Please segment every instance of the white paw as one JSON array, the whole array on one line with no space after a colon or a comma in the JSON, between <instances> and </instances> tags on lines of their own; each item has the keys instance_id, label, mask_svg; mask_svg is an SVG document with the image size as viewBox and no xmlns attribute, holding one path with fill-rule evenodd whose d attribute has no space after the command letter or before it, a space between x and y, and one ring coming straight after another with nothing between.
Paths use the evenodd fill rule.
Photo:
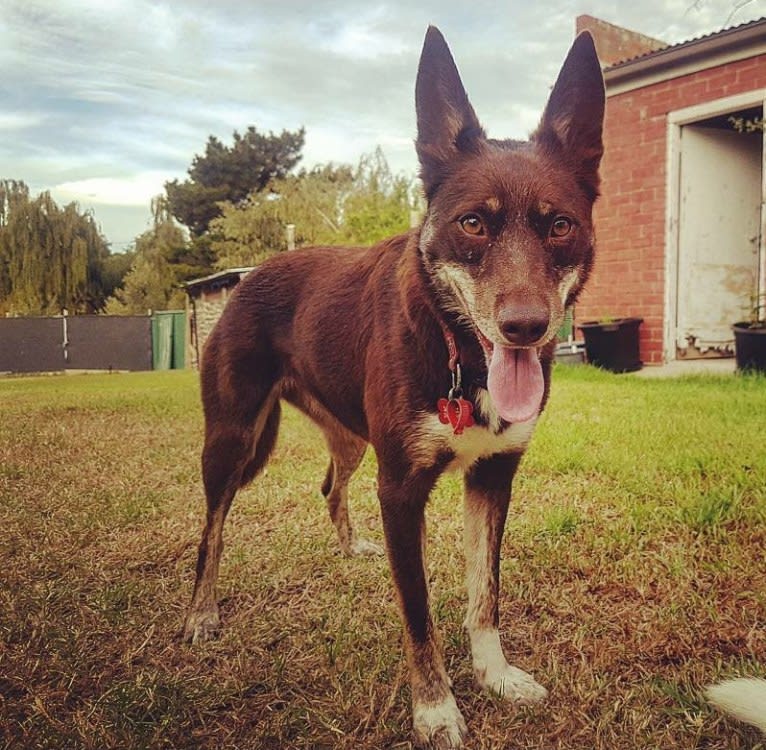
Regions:
<instances>
[{"instance_id":1,"label":"white paw","mask_svg":"<svg viewBox=\"0 0 766 750\"><path fill-rule=\"evenodd\" d=\"M449 694L440 704L415 704L413 708L413 731L415 746L421 748L432 748L436 750L450 750L463 747L463 740L467 734L467 726L457 706L453 695Z\"/></svg>"},{"instance_id":2,"label":"white paw","mask_svg":"<svg viewBox=\"0 0 766 750\"><path fill-rule=\"evenodd\" d=\"M385 554L384 548L377 544L364 539L356 538L351 545L349 552L350 556L381 556Z\"/></svg>"},{"instance_id":3,"label":"white paw","mask_svg":"<svg viewBox=\"0 0 766 750\"><path fill-rule=\"evenodd\" d=\"M212 610L198 611L190 611L187 617L184 628L183 640L193 644L213 639L217 634L220 627L220 619L217 609Z\"/></svg>"},{"instance_id":4,"label":"white paw","mask_svg":"<svg viewBox=\"0 0 766 750\"><path fill-rule=\"evenodd\" d=\"M533 705L546 699L548 695L547 690L524 671L507 664L505 666L496 670L486 670L483 674L477 673L477 679L482 688L506 700L522 705Z\"/></svg>"}]
</instances>

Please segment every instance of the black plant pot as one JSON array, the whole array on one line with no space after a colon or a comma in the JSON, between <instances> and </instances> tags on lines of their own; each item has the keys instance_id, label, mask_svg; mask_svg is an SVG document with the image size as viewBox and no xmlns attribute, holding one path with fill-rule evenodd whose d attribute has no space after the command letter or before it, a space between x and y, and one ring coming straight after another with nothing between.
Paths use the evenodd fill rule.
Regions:
<instances>
[{"instance_id":1,"label":"black plant pot","mask_svg":"<svg viewBox=\"0 0 766 750\"><path fill-rule=\"evenodd\" d=\"M766 327L752 327L748 322L739 322L732 326L735 338L735 350L737 369L741 371L754 371L766 373Z\"/></svg>"},{"instance_id":2,"label":"black plant pot","mask_svg":"<svg viewBox=\"0 0 766 750\"><path fill-rule=\"evenodd\" d=\"M604 369L617 373L629 372L641 369L642 365L639 348L639 326L643 322L643 318L621 318L607 322L589 321L577 326L584 334L587 359L590 363Z\"/></svg>"}]
</instances>

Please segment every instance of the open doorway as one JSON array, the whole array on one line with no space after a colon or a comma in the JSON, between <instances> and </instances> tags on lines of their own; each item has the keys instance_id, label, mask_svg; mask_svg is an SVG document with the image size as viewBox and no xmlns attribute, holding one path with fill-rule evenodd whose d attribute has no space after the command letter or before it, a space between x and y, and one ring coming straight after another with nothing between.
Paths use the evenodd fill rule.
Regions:
<instances>
[{"instance_id":1,"label":"open doorway","mask_svg":"<svg viewBox=\"0 0 766 750\"><path fill-rule=\"evenodd\" d=\"M670 290L671 307L668 311L675 345L675 358L733 356L732 324L747 317L747 309L751 296L764 292L764 135L762 131L741 132L736 129L735 121L754 122L763 118L764 108L761 102L723 110L713 102L707 114L698 111L693 119L677 117L673 141L676 159L675 212L676 221L674 242L669 247L675 288Z\"/></svg>"}]
</instances>

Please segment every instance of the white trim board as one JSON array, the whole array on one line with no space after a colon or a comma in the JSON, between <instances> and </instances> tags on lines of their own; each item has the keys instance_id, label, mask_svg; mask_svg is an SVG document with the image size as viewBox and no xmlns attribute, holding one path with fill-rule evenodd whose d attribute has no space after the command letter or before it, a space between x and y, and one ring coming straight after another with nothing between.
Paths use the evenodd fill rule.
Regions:
<instances>
[{"instance_id":1,"label":"white trim board","mask_svg":"<svg viewBox=\"0 0 766 750\"><path fill-rule=\"evenodd\" d=\"M681 148L681 128L686 125L734 111L761 105L766 113L766 89L757 89L752 91L717 99L669 112L667 116L666 161L665 251L664 255L665 287L664 299L665 303L663 331L663 362L676 360L677 281L677 274L679 246L678 237L679 203L681 184L680 166ZM761 237L760 275L766 286L766 255L763 251L765 238ZM764 132L762 200L766 202L766 134ZM762 209L762 233L766 231L766 209Z\"/></svg>"},{"instance_id":2,"label":"white trim board","mask_svg":"<svg viewBox=\"0 0 766 750\"><path fill-rule=\"evenodd\" d=\"M732 111L763 105L766 100L766 89L756 89L751 91L705 102L681 109L669 112L667 116L668 122L679 126L722 115Z\"/></svg>"}]
</instances>

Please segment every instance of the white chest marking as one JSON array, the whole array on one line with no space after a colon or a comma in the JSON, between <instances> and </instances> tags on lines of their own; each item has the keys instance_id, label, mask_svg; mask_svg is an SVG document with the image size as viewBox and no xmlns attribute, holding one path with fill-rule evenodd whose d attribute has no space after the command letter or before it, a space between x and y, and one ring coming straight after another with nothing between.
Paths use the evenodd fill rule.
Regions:
<instances>
[{"instance_id":1,"label":"white chest marking","mask_svg":"<svg viewBox=\"0 0 766 750\"><path fill-rule=\"evenodd\" d=\"M500 421L486 389L478 389L474 407L488 420L488 427L476 425L465 428L462 434L455 435L451 424L442 424L436 414L424 415L418 426L418 431L421 438L428 438L431 455L422 457L428 461L433 461L438 453L447 449L456 455L448 469L466 469L478 460L495 454L522 451L526 448L532 436L537 421L537 417L524 422L515 423L507 427L503 432L499 432Z\"/></svg>"}]
</instances>

